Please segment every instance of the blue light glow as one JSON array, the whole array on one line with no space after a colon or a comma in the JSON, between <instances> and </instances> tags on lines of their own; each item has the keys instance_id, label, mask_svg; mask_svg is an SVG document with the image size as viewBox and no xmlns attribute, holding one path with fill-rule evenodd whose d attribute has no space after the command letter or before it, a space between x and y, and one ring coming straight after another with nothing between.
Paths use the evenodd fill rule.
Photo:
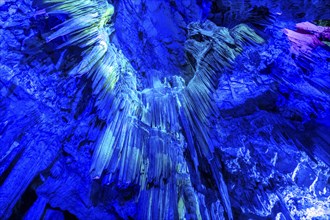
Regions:
<instances>
[{"instance_id":1,"label":"blue light glow","mask_svg":"<svg viewBox=\"0 0 330 220\"><path fill-rule=\"evenodd\" d=\"M320 0L299 2L292 0L281 1L177 0L162 1L142 0L0 0L0 219L268 219L328 219L330 215L330 35L330 1Z\"/></svg>"}]
</instances>

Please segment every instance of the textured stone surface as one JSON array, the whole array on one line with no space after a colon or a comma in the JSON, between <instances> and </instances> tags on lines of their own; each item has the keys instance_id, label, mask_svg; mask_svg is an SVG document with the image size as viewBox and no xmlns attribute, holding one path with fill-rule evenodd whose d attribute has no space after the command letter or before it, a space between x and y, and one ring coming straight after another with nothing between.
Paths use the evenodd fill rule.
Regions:
<instances>
[{"instance_id":1,"label":"textured stone surface","mask_svg":"<svg viewBox=\"0 0 330 220\"><path fill-rule=\"evenodd\" d=\"M112 9L104 0L72 1L80 4L77 12L72 6L68 15L59 14L39 2L6 0L0 3L0 219L259 219L327 219L330 215L330 168L330 110L330 72L328 39L314 31L303 34L324 41L309 48L308 55L301 50L292 51L292 38L288 37L283 29L295 30L296 23L317 20L317 26L326 25L328 1L305 1L299 4L294 1L246 1L244 5L237 1L150 1L112 1L115 10L110 21L106 22L110 15L106 9ZM77 16L85 5L89 5L81 18ZM299 31L307 26L297 24ZM303 44L298 36L294 41Z\"/></svg>"}]
</instances>

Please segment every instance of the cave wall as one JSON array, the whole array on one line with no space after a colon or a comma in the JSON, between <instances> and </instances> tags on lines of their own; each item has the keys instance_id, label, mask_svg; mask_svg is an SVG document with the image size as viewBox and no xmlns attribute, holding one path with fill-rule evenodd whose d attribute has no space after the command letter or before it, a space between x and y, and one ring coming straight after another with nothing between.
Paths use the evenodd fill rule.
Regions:
<instances>
[{"instance_id":1,"label":"cave wall","mask_svg":"<svg viewBox=\"0 0 330 220\"><path fill-rule=\"evenodd\" d=\"M327 219L330 215L329 199L330 183L329 174L330 154L329 121L330 49L324 36L322 45L311 45L307 55L298 50L298 54L291 50L295 42L291 42L283 28L295 30L296 23L330 18L326 1L306 1L300 4L290 1L276 3L265 1L244 1L244 5L236 1L150 1L112 1L115 11L111 21L114 32L108 37L118 52L117 59L130 63L128 68L136 77L136 92L153 90L145 96L148 103L175 109L174 99L164 99L154 91L160 91L158 85L165 86L167 80L180 76L185 87L194 78L199 57L205 58L203 54L190 53L187 44L189 40L204 46L218 39L215 34L221 26L232 28L244 22L266 41L260 44L246 43L230 66L215 69L217 80L213 81L216 86L210 95L216 110L202 125L208 133L208 142L213 144L212 159L198 156L199 168L194 168L196 161L190 151L188 137L182 118L177 120L181 127L170 128L179 135L174 141L169 141L170 132L163 134L155 133L150 142L155 149L160 146L158 140L164 141L165 151L179 164L183 164L180 172L176 166L171 168L168 181L158 185L150 181L144 190L137 184L121 185L115 179L106 184L91 177L90 171L96 146L107 122L99 104L99 99L93 92L92 79L85 76L71 76L68 71L83 59L80 49L75 46L56 50L57 40L49 42L45 40L54 26L68 19L64 16L41 13L44 6L39 1L3 0L0 4L0 145L0 219L140 219L144 216L172 219L178 218L195 219L219 219L224 218L245 219ZM199 145L198 126L192 123L195 148L203 150ZM182 191L168 190L179 181ZM208 69L217 62L210 62L208 66L200 64L200 68ZM123 172L131 172L124 167L131 160L123 160ZM228 196L220 190L221 186L227 186ZM193 102L196 109L204 107L202 103ZM304 30L305 37L317 35ZM191 22L206 24L210 25L192 26ZM199 36L189 35L192 31L199 31ZM164 89L161 94L173 94ZM225 207L229 200L231 211ZM160 84L155 83L155 78L160 79ZM212 52L220 51L214 46ZM187 97L195 93L182 94ZM65 36L57 41L67 40Z\"/></svg>"}]
</instances>

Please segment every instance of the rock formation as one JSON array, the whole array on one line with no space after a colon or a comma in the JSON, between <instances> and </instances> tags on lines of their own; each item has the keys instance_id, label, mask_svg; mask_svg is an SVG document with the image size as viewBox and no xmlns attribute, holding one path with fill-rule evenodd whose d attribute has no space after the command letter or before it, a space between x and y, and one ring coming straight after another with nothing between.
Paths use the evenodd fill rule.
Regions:
<instances>
[{"instance_id":1,"label":"rock formation","mask_svg":"<svg viewBox=\"0 0 330 220\"><path fill-rule=\"evenodd\" d=\"M0 219L327 219L330 215L330 135L330 82L329 15L325 8L330 7L326 1L306 1L299 5L292 0L275 3L271 1L220 1L178 0L162 1L140 0L136 1L78 0L6 0L0 3L0 145Z\"/></svg>"}]
</instances>

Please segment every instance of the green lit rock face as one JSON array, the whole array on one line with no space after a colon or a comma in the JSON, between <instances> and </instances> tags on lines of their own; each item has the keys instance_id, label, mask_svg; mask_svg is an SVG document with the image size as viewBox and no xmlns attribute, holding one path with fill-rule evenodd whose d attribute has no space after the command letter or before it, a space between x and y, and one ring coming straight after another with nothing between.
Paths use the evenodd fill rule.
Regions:
<instances>
[{"instance_id":1,"label":"green lit rock face","mask_svg":"<svg viewBox=\"0 0 330 220\"><path fill-rule=\"evenodd\" d=\"M45 0L44 3L49 5L44 12L50 15L65 14L69 17L67 20L51 29L55 30L50 33L46 40L49 42L60 37L66 37L65 41L56 47L59 49L71 46L76 46L83 49L81 54L82 60L68 73L71 75L88 75L88 77L94 79L93 87L96 94L98 94L103 91L108 91L113 89L119 77L115 57L116 49L108 49L111 47L109 40L110 35L113 30L110 24L114 9L113 5L109 4L105 1L61 1Z\"/></svg>"}]
</instances>

